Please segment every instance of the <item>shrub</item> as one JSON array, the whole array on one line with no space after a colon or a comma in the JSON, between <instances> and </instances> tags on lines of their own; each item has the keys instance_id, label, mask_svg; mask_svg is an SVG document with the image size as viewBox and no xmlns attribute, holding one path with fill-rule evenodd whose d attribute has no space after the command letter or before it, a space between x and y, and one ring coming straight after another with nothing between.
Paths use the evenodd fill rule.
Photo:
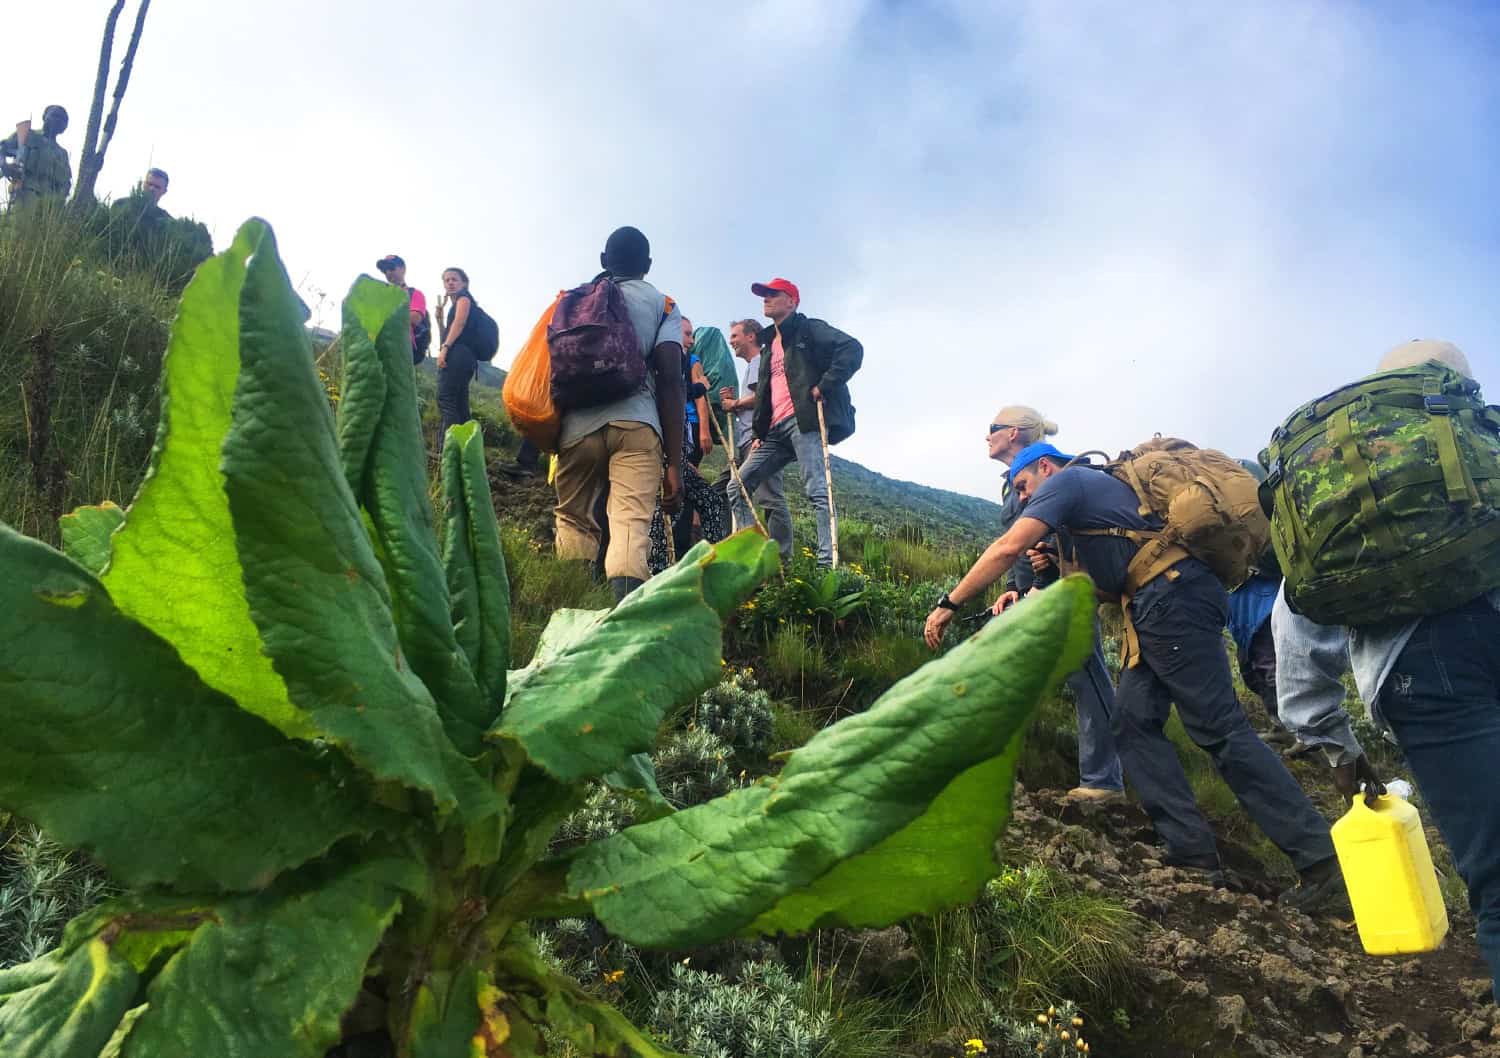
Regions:
<instances>
[{"instance_id":1,"label":"shrub","mask_svg":"<svg viewBox=\"0 0 1500 1058\"><path fill-rule=\"evenodd\" d=\"M770 696L758 686L751 669L729 669L722 680L699 698L693 718L697 724L727 743L737 758L744 760L765 755L771 746L775 723Z\"/></svg>"},{"instance_id":2,"label":"shrub","mask_svg":"<svg viewBox=\"0 0 1500 1058\"><path fill-rule=\"evenodd\" d=\"M55 946L67 921L97 903L112 890L104 874L82 857L64 849L33 826L0 816L0 969L37 958Z\"/></svg>"}]
</instances>

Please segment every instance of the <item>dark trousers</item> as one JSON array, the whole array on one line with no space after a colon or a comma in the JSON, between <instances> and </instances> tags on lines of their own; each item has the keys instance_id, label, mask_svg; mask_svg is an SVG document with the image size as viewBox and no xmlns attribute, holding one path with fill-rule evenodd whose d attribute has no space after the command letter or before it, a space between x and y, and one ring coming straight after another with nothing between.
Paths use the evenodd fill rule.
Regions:
<instances>
[{"instance_id":1,"label":"dark trousers","mask_svg":"<svg viewBox=\"0 0 1500 1058\"><path fill-rule=\"evenodd\" d=\"M1237 652L1238 667L1243 681L1248 689L1259 697L1272 720L1278 720L1276 677L1276 651L1271 622L1268 617L1251 639L1247 649Z\"/></svg>"},{"instance_id":2,"label":"dark trousers","mask_svg":"<svg viewBox=\"0 0 1500 1058\"><path fill-rule=\"evenodd\" d=\"M1292 861L1299 871L1334 855L1327 823L1276 754L1257 737L1235 695L1221 634L1227 617L1227 598L1218 580L1202 567L1188 571L1177 581L1146 590L1130 604L1142 654L1138 666L1122 671L1116 692L1114 721L1117 746L1126 774L1171 853L1192 858L1217 854L1213 834L1196 801L1175 749L1163 730L1174 702L1189 737L1206 752L1249 816Z\"/></svg>"},{"instance_id":3,"label":"dark trousers","mask_svg":"<svg viewBox=\"0 0 1500 1058\"><path fill-rule=\"evenodd\" d=\"M1477 924L1477 944L1490 967L1493 981L1500 982L1500 767L1500 615L1483 599L1456 610L1422 619L1379 692L1380 714L1395 734L1437 826L1466 885ZM1500 1002L1500 985L1492 985Z\"/></svg>"},{"instance_id":4,"label":"dark trousers","mask_svg":"<svg viewBox=\"0 0 1500 1058\"><path fill-rule=\"evenodd\" d=\"M437 402L441 418L441 431L444 439L451 426L469 421L472 417L469 400L469 389L477 369L477 360L475 354L461 343L448 349L445 365L439 369L437 383Z\"/></svg>"},{"instance_id":5,"label":"dark trousers","mask_svg":"<svg viewBox=\"0 0 1500 1058\"><path fill-rule=\"evenodd\" d=\"M517 451L515 459L519 466L535 471L539 470L541 451L528 439L523 439Z\"/></svg>"}]
</instances>

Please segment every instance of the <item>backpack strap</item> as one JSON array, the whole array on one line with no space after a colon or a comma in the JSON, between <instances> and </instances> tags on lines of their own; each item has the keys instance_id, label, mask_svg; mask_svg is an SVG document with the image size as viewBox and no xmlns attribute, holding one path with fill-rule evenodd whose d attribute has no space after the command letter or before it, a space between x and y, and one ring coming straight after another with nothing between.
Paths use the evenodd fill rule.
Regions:
<instances>
[{"instance_id":1,"label":"backpack strap","mask_svg":"<svg viewBox=\"0 0 1500 1058\"><path fill-rule=\"evenodd\" d=\"M1456 429L1453 419L1454 408L1447 396L1443 394L1442 377L1431 373L1423 379L1423 403L1434 427L1440 467L1450 503L1466 502L1476 506L1480 501L1477 491L1467 476L1458 450Z\"/></svg>"}]
</instances>

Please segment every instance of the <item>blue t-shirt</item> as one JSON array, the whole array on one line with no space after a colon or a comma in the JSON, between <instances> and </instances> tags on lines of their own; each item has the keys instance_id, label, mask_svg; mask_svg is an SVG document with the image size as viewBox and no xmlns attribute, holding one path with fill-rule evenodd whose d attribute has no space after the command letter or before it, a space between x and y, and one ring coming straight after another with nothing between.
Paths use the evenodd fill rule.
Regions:
<instances>
[{"instance_id":1,"label":"blue t-shirt","mask_svg":"<svg viewBox=\"0 0 1500 1058\"><path fill-rule=\"evenodd\" d=\"M1138 499L1130 487L1102 470L1080 465L1058 471L1043 482L1021 511L1021 515L1041 521L1058 534L1063 552L1073 554L1101 591L1118 596L1123 590L1128 566L1139 548L1127 538L1112 536L1074 535L1069 530L1122 528L1131 530L1160 531L1164 524L1152 514L1143 518L1138 512Z\"/></svg>"}]
</instances>

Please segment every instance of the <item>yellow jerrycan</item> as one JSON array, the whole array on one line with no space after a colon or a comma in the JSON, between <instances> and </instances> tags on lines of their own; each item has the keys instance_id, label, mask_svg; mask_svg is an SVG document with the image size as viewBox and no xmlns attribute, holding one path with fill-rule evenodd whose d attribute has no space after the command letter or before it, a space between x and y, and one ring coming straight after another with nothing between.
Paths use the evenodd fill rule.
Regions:
<instances>
[{"instance_id":1,"label":"yellow jerrycan","mask_svg":"<svg viewBox=\"0 0 1500 1058\"><path fill-rule=\"evenodd\" d=\"M1356 796L1350 810L1332 826L1332 839L1348 889L1361 942L1370 955L1392 955L1430 951L1439 947L1448 930L1448 918L1417 809L1400 797L1385 793L1368 806L1363 796Z\"/></svg>"}]
</instances>

